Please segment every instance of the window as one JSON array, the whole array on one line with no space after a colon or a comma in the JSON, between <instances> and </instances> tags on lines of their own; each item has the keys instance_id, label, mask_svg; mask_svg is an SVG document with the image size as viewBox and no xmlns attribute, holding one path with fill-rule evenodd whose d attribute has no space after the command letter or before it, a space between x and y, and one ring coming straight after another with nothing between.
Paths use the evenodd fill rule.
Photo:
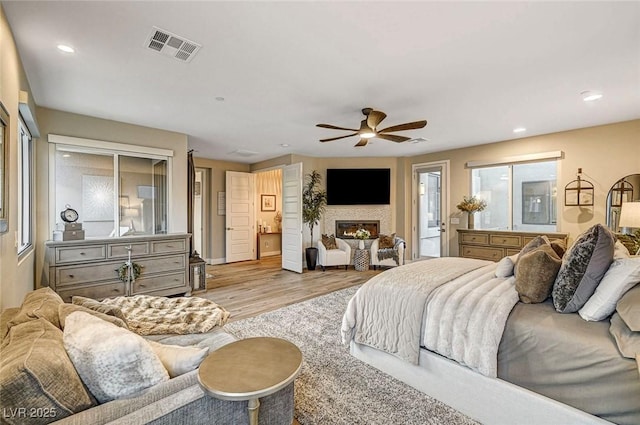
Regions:
<instances>
[{"instance_id":1,"label":"window","mask_svg":"<svg viewBox=\"0 0 640 425\"><path fill-rule=\"evenodd\" d=\"M32 182L33 168L33 161L32 138L26 126L20 118L18 126L18 226L18 254L22 253L32 245L32 212L33 186Z\"/></svg>"},{"instance_id":2,"label":"window","mask_svg":"<svg viewBox=\"0 0 640 425\"><path fill-rule=\"evenodd\" d=\"M61 223L60 214L68 205L77 211L86 238L91 238L161 234L168 233L168 188L170 164L171 157L152 152L166 150L142 148L145 152L135 152L137 147L106 142L92 141L92 146L85 146L81 141L86 140L53 135L53 141L74 142L71 144L55 143L53 155L55 163L55 180L54 189L55 205L53 211L55 223ZM117 145L118 150L108 149ZM52 143L52 134L48 139ZM122 147L129 147L128 151Z\"/></svg>"},{"instance_id":3,"label":"window","mask_svg":"<svg viewBox=\"0 0 640 425\"><path fill-rule=\"evenodd\" d=\"M483 229L552 232L556 231L557 215L557 189L556 185L557 167L557 160L537 162L490 166L472 169L472 193L483 199L487 202L487 208L483 211L476 214L476 228Z\"/></svg>"}]
</instances>

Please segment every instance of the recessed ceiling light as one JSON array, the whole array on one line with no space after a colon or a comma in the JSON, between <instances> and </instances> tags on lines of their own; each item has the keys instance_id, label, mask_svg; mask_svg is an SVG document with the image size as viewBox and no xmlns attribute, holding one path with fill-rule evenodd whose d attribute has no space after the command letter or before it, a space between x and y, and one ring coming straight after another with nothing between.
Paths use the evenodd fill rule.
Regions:
<instances>
[{"instance_id":1,"label":"recessed ceiling light","mask_svg":"<svg viewBox=\"0 0 640 425\"><path fill-rule=\"evenodd\" d=\"M225 98L220 96L216 97L215 96L215 100L221 102L225 100Z\"/></svg>"},{"instance_id":2,"label":"recessed ceiling light","mask_svg":"<svg viewBox=\"0 0 640 425\"><path fill-rule=\"evenodd\" d=\"M596 91L585 91L581 92L581 94L583 101L588 102L589 102L601 99L604 95L600 92Z\"/></svg>"},{"instance_id":3,"label":"recessed ceiling light","mask_svg":"<svg viewBox=\"0 0 640 425\"><path fill-rule=\"evenodd\" d=\"M76 50L72 47L67 45L61 44L60 44L56 46L58 49L66 53L74 53L75 51Z\"/></svg>"},{"instance_id":4,"label":"recessed ceiling light","mask_svg":"<svg viewBox=\"0 0 640 425\"><path fill-rule=\"evenodd\" d=\"M283 143L279 145L284 148L286 147L289 147L290 145L286 143Z\"/></svg>"},{"instance_id":5,"label":"recessed ceiling light","mask_svg":"<svg viewBox=\"0 0 640 425\"><path fill-rule=\"evenodd\" d=\"M516 127L518 128L514 128L513 131L515 133L521 133L526 131L526 128L522 127Z\"/></svg>"}]
</instances>

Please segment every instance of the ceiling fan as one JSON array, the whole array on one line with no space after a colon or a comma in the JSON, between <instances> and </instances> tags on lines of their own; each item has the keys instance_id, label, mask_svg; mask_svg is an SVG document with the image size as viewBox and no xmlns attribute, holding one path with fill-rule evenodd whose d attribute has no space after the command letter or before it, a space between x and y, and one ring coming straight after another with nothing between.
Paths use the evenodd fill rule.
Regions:
<instances>
[{"instance_id":1,"label":"ceiling fan","mask_svg":"<svg viewBox=\"0 0 640 425\"><path fill-rule=\"evenodd\" d=\"M361 138L355 147L362 147L366 145L371 138L378 138L399 143L412 139L409 137L391 134L393 132L418 129L425 127L428 121L424 120L396 125L379 130L377 128L380 123L388 116L383 112L374 110L371 108L363 108L361 112L366 116L361 122L359 129L353 129L336 126L328 124L316 124L317 127L340 130L353 131L354 133L338 137L324 139L320 139L320 142L327 142L358 135Z\"/></svg>"}]
</instances>

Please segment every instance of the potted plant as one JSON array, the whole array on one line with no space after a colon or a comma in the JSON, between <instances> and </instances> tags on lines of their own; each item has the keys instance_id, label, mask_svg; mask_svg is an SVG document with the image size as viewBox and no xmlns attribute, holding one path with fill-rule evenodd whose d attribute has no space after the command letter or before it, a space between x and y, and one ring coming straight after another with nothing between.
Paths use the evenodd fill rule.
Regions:
<instances>
[{"instance_id":1,"label":"potted plant","mask_svg":"<svg viewBox=\"0 0 640 425\"><path fill-rule=\"evenodd\" d=\"M303 222L309 226L311 237L311 246L306 249L306 260L308 270L315 270L318 252L317 248L313 246L313 233L314 227L318 224L322 214L324 213L327 202L327 198L326 191L320 188L321 176L316 170L314 170L305 176L306 181L302 193L302 207Z\"/></svg>"},{"instance_id":2,"label":"potted plant","mask_svg":"<svg viewBox=\"0 0 640 425\"><path fill-rule=\"evenodd\" d=\"M463 201L458 204L457 207L460 211L468 212L468 229L474 229L474 213L476 212L483 211L487 205L486 201L475 196L468 197L464 195Z\"/></svg>"}]
</instances>

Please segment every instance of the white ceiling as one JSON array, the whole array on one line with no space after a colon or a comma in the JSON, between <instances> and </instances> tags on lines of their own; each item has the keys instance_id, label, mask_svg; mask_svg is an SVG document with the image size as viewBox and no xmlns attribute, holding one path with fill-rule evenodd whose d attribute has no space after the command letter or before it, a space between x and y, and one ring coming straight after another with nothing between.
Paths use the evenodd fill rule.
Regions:
<instances>
[{"instance_id":1,"label":"white ceiling","mask_svg":"<svg viewBox=\"0 0 640 425\"><path fill-rule=\"evenodd\" d=\"M58 2L2 1L37 103L41 106L187 134L196 156L250 163L289 153L321 157L406 156L640 118L640 2L267 2ZM428 142L399 144L377 139L364 148L355 148L356 137L320 144L317 139L340 136L348 132L317 128L316 122L358 129L363 106L387 112L383 127L427 118L426 128L402 133ZM190 63L183 63L148 50L144 43L154 25L203 45ZM600 90L605 98L590 104L581 101L581 91ZM55 48L60 42L75 47L76 54L65 54ZM254 156L241 157L236 150L256 151ZM513 128L524 126L528 131L515 136Z\"/></svg>"}]
</instances>

